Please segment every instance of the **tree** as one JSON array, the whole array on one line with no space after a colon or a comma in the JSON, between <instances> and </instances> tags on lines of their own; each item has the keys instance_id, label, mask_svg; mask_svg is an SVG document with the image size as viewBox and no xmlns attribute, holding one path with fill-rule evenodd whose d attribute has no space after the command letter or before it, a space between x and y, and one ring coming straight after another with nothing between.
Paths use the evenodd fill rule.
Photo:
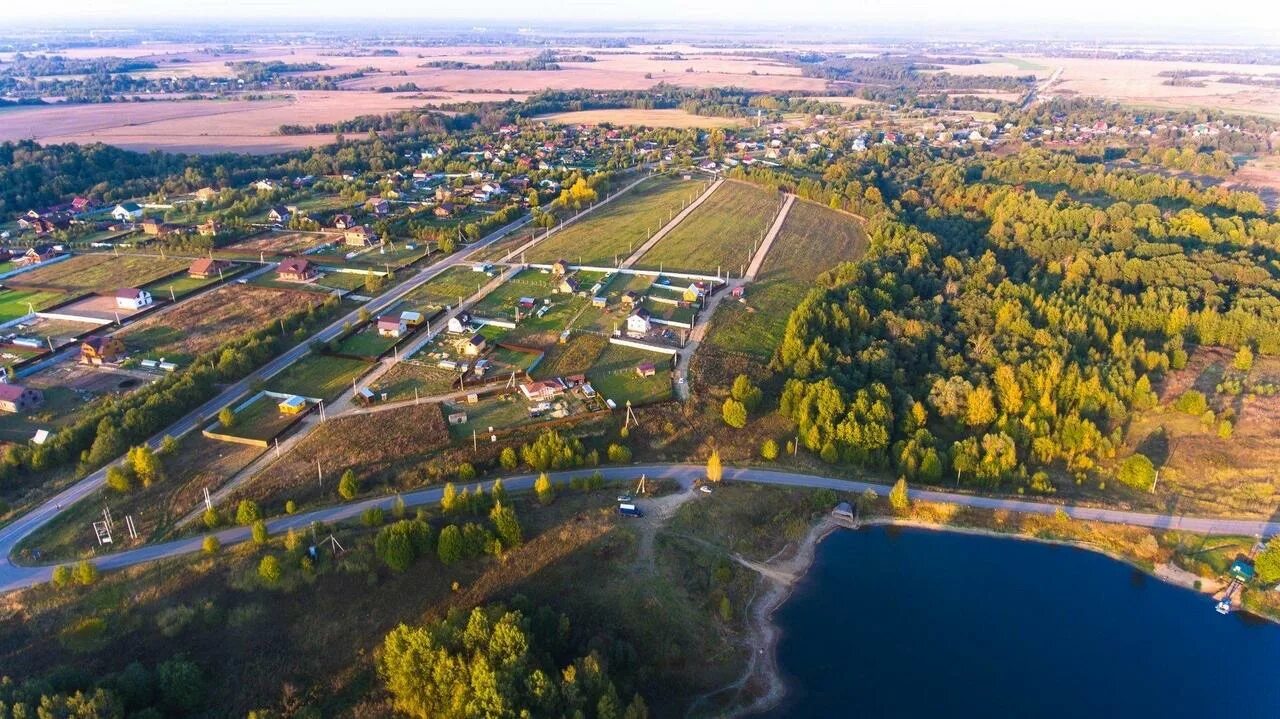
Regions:
<instances>
[{"instance_id":1,"label":"tree","mask_svg":"<svg viewBox=\"0 0 1280 719\"><path fill-rule=\"evenodd\" d=\"M155 672L158 704L169 716L192 716L204 704L206 696L206 687L202 672L196 664L182 659L170 659L158 665Z\"/></svg>"},{"instance_id":2,"label":"tree","mask_svg":"<svg viewBox=\"0 0 1280 719\"><path fill-rule=\"evenodd\" d=\"M212 555L218 553L221 548L220 540L214 535L207 535L202 542L202 551L207 555Z\"/></svg>"},{"instance_id":3,"label":"tree","mask_svg":"<svg viewBox=\"0 0 1280 719\"><path fill-rule=\"evenodd\" d=\"M458 494L455 486L451 481L444 485L440 502L441 511L446 514L450 514L455 512L459 509Z\"/></svg>"},{"instance_id":4,"label":"tree","mask_svg":"<svg viewBox=\"0 0 1280 719\"><path fill-rule=\"evenodd\" d=\"M763 397L762 390L751 382L750 378L743 374L738 374L732 385L731 392L732 398L742 403L748 412L754 411L759 405Z\"/></svg>"},{"instance_id":5,"label":"tree","mask_svg":"<svg viewBox=\"0 0 1280 719\"><path fill-rule=\"evenodd\" d=\"M261 511L257 503L251 500L246 499L239 502L237 509L236 518L237 524L244 525L249 525L261 519L262 517Z\"/></svg>"},{"instance_id":6,"label":"tree","mask_svg":"<svg viewBox=\"0 0 1280 719\"><path fill-rule=\"evenodd\" d=\"M105 482L107 487L112 490L119 493L127 493L131 488L131 479L128 472L123 468L117 465L113 465L107 468Z\"/></svg>"},{"instance_id":7,"label":"tree","mask_svg":"<svg viewBox=\"0 0 1280 719\"><path fill-rule=\"evenodd\" d=\"M341 498L345 500L351 500L358 496L360 489L357 477L352 469L346 469L342 475L338 484L338 492Z\"/></svg>"},{"instance_id":8,"label":"tree","mask_svg":"<svg viewBox=\"0 0 1280 719\"><path fill-rule=\"evenodd\" d=\"M607 449L606 456L610 462L618 464L625 464L630 463L632 456L632 452L628 446L615 443L611 443Z\"/></svg>"},{"instance_id":9,"label":"tree","mask_svg":"<svg viewBox=\"0 0 1280 719\"><path fill-rule=\"evenodd\" d=\"M776 440L769 438L762 443L760 452L762 458L771 461L776 460L779 455L779 448Z\"/></svg>"},{"instance_id":10,"label":"tree","mask_svg":"<svg viewBox=\"0 0 1280 719\"><path fill-rule=\"evenodd\" d=\"M902 515L906 514L910 507L910 502L907 483L904 478L899 478L892 487L889 494L889 501L891 509L897 514Z\"/></svg>"},{"instance_id":11,"label":"tree","mask_svg":"<svg viewBox=\"0 0 1280 719\"><path fill-rule=\"evenodd\" d=\"M492 485L490 493L495 503L503 503L509 498L501 479L495 479Z\"/></svg>"},{"instance_id":12,"label":"tree","mask_svg":"<svg viewBox=\"0 0 1280 719\"><path fill-rule=\"evenodd\" d=\"M509 471L516 469L519 462L517 454L514 448L510 447L504 447L500 454L499 461L502 468Z\"/></svg>"},{"instance_id":13,"label":"tree","mask_svg":"<svg viewBox=\"0 0 1280 719\"><path fill-rule=\"evenodd\" d=\"M217 415L219 423L223 429L231 429L235 427L236 423L236 416L234 410L229 406L228 406L221 409Z\"/></svg>"},{"instance_id":14,"label":"tree","mask_svg":"<svg viewBox=\"0 0 1280 719\"><path fill-rule=\"evenodd\" d=\"M278 560L274 555L268 554L261 559L258 568L258 574L265 584L269 586L274 586L280 581L282 574L281 566Z\"/></svg>"},{"instance_id":15,"label":"tree","mask_svg":"<svg viewBox=\"0 0 1280 719\"><path fill-rule=\"evenodd\" d=\"M163 479L163 469L159 459L149 446L141 445L131 449L127 456L128 461L135 477L146 487Z\"/></svg>"},{"instance_id":16,"label":"tree","mask_svg":"<svg viewBox=\"0 0 1280 719\"><path fill-rule=\"evenodd\" d=\"M720 456L717 449L713 449L706 463L706 479L711 482L718 483L722 481L723 477L723 470Z\"/></svg>"},{"instance_id":17,"label":"tree","mask_svg":"<svg viewBox=\"0 0 1280 719\"><path fill-rule=\"evenodd\" d=\"M971 427L985 426L994 421L997 415L993 394L990 388L985 385L979 385L969 392L966 403L965 424Z\"/></svg>"},{"instance_id":18,"label":"tree","mask_svg":"<svg viewBox=\"0 0 1280 719\"><path fill-rule=\"evenodd\" d=\"M1255 558L1255 568L1259 581L1265 584L1270 585L1280 581L1280 542L1273 539L1265 547Z\"/></svg>"},{"instance_id":19,"label":"tree","mask_svg":"<svg viewBox=\"0 0 1280 719\"><path fill-rule=\"evenodd\" d=\"M221 525L222 521L222 518L218 511L214 508L209 508L202 514L202 521L207 529L213 529Z\"/></svg>"},{"instance_id":20,"label":"tree","mask_svg":"<svg viewBox=\"0 0 1280 719\"><path fill-rule=\"evenodd\" d=\"M375 555L394 571L403 572L417 559L432 550L430 526L424 520L400 520L380 529L375 539Z\"/></svg>"},{"instance_id":21,"label":"tree","mask_svg":"<svg viewBox=\"0 0 1280 719\"><path fill-rule=\"evenodd\" d=\"M1247 372L1251 370L1254 362L1254 354L1248 344L1240 347L1233 360L1233 367L1237 370L1243 372Z\"/></svg>"},{"instance_id":22,"label":"tree","mask_svg":"<svg viewBox=\"0 0 1280 719\"><path fill-rule=\"evenodd\" d=\"M54 587L58 589L62 589L71 585L74 580L73 570L71 566L67 565L60 565L55 567L52 573L51 581Z\"/></svg>"},{"instance_id":23,"label":"tree","mask_svg":"<svg viewBox=\"0 0 1280 719\"><path fill-rule=\"evenodd\" d=\"M722 406L722 416L723 420L728 426L739 429L745 427L747 420L747 410L743 403L732 398L726 398Z\"/></svg>"},{"instance_id":24,"label":"tree","mask_svg":"<svg viewBox=\"0 0 1280 719\"><path fill-rule=\"evenodd\" d=\"M95 565L87 560L83 560L75 566L74 573L74 578L77 584L81 586L88 586L93 584L97 579L99 575L99 571Z\"/></svg>"},{"instance_id":25,"label":"tree","mask_svg":"<svg viewBox=\"0 0 1280 719\"><path fill-rule=\"evenodd\" d=\"M260 519L252 523L251 530L251 537L253 542L260 546L265 545L269 538L268 528L265 522Z\"/></svg>"},{"instance_id":26,"label":"tree","mask_svg":"<svg viewBox=\"0 0 1280 719\"><path fill-rule=\"evenodd\" d=\"M1150 491L1154 486L1156 475L1156 469L1150 459L1141 453L1135 453L1123 461L1117 474L1117 478L1126 485L1140 491Z\"/></svg>"},{"instance_id":27,"label":"tree","mask_svg":"<svg viewBox=\"0 0 1280 719\"><path fill-rule=\"evenodd\" d=\"M490 513L490 519L501 542L504 549L509 549L520 546L523 540L522 528L513 509L500 503L496 503Z\"/></svg>"},{"instance_id":28,"label":"tree","mask_svg":"<svg viewBox=\"0 0 1280 719\"><path fill-rule=\"evenodd\" d=\"M474 479L477 474L475 466L468 462L463 462L458 465L456 472L456 475L459 481L464 482L468 482Z\"/></svg>"},{"instance_id":29,"label":"tree","mask_svg":"<svg viewBox=\"0 0 1280 719\"><path fill-rule=\"evenodd\" d=\"M463 558L463 542L462 533L457 525L451 524L441 530L437 543L437 551L440 561L448 566Z\"/></svg>"},{"instance_id":30,"label":"tree","mask_svg":"<svg viewBox=\"0 0 1280 719\"><path fill-rule=\"evenodd\" d=\"M534 486L535 495L540 504L547 505L551 503L555 497L555 489L547 474L543 471L536 480Z\"/></svg>"}]
</instances>

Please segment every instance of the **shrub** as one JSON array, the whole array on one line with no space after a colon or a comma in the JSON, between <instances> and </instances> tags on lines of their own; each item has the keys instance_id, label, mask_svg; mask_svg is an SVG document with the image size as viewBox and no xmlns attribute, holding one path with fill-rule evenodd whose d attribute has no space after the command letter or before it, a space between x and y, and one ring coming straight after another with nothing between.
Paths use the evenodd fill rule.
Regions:
<instances>
[{"instance_id":1,"label":"shrub","mask_svg":"<svg viewBox=\"0 0 1280 719\"><path fill-rule=\"evenodd\" d=\"M202 516L202 520L207 529L214 529L221 525L222 519L220 515L216 509L210 508L205 511Z\"/></svg>"},{"instance_id":2,"label":"shrub","mask_svg":"<svg viewBox=\"0 0 1280 719\"><path fill-rule=\"evenodd\" d=\"M743 374L739 374L734 381L731 390L731 394L732 398L740 402L748 412L753 411L758 407L763 397L761 389L753 384L747 376Z\"/></svg>"},{"instance_id":3,"label":"shrub","mask_svg":"<svg viewBox=\"0 0 1280 719\"><path fill-rule=\"evenodd\" d=\"M194 619L197 613L196 608L183 604L162 609L157 615L156 620L157 628L162 636L172 638L181 633Z\"/></svg>"},{"instance_id":4,"label":"shrub","mask_svg":"<svg viewBox=\"0 0 1280 719\"><path fill-rule=\"evenodd\" d=\"M404 518L406 513L406 504L402 496L397 494L393 500L392 509L392 517L398 520Z\"/></svg>"},{"instance_id":5,"label":"shrub","mask_svg":"<svg viewBox=\"0 0 1280 719\"><path fill-rule=\"evenodd\" d=\"M909 510L910 506L910 502L907 483L905 478L899 478L892 487L889 494L889 501L891 509L897 514L902 515L906 514Z\"/></svg>"},{"instance_id":6,"label":"shrub","mask_svg":"<svg viewBox=\"0 0 1280 719\"><path fill-rule=\"evenodd\" d=\"M347 469L342 475L338 484L337 490L341 498L345 500L353 500L359 493L359 484L356 476L353 470Z\"/></svg>"},{"instance_id":7,"label":"shrub","mask_svg":"<svg viewBox=\"0 0 1280 719\"><path fill-rule=\"evenodd\" d=\"M452 524L445 527L441 532L437 543L438 555L441 562L447 565L453 564L461 559L463 555L463 544L461 531L457 526Z\"/></svg>"},{"instance_id":8,"label":"shrub","mask_svg":"<svg viewBox=\"0 0 1280 719\"><path fill-rule=\"evenodd\" d=\"M1237 370L1243 372L1247 372L1251 370L1254 362L1254 356L1250 347L1246 345L1239 349L1233 360L1233 367Z\"/></svg>"},{"instance_id":9,"label":"shrub","mask_svg":"<svg viewBox=\"0 0 1280 719\"><path fill-rule=\"evenodd\" d=\"M287 500L284 508L286 514L294 514L297 510L297 506L295 500Z\"/></svg>"},{"instance_id":10,"label":"shrub","mask_svg":"<svg viewBox=\"0 0 1280 719\"><path fill-rule=\"evenodd\" d=\"M213 535L207 535L202 542L202 550L207 555L213 555L220 551L221 547L220 539Z\"/></svg>"},{"instance_id":11,"label":"shrub","mask_svg":"<svg viewBox=\"0 0 1280 719\"><path fill-rule=\"evenodd\" d=\"M62 589L72 584L73 580L73 571L71 567L67 565L61 565L54 568L51 579L53 586L58 589Z\"/></svg>"},{"instance_id":12,"label":"shrub","mask_svg":"<svg viewBox=\"0 0 1280 719\"><path fill-rule=\"evenodd\" d=\"M1179 411L1194 416L1200 416L1208 410L1208 403L1203 393L1193 389L1190 389L1185 392L1175 401L1174 408Z\"/></svg>"},{"instance_id":13,"label":"shrub","mask_svg":"<svg viewBox=\"0 0 1280 719\"><path fill-rule=\"evenodd\" d=\"M258 505L254 501L246 499L241 501L238 505L236 515L237 524L242 525L249 525L262 518L261 510Z\"/></svg>"},{"instance_id":14,"label":"shrub","mask_svg":"<svg viewBox=\"0 0 1280 719\"><path fill-rule=\"evenodd\" d=\"M632 459L632 452L628 446L612 443L608 447L606 455L609 461L614 463L621 464L629 463Z\"/></svg>"},{"instance_id":15,"label":"shrub","mask_svg":"<svg viewBox=\"0 0 1280 719\"><path fill-rule=\"evenodd\" d=\"M722 406L722 416L723 420L728 426L739 429L745 427L747 420L747 411L742 402L728 397L724 402Z\"/></svg>"},{"instance_id":16,"label":"shrub","mask_svg":"<svg viewBox=\"0 0 1280 719\"><path fill-rule=\"evenodd\" d=\"M268 554L261 559L258 568L258 574L265 584L271 586L277 584L280 580L282 576L282 571L281 566L277 558L273 555Z\"/></svg>"},{"instance_id":17,"label":"shrub","mask_svg":"<svg viewBox=\"0 0 1280 719\"><path fill-rule=\"evenodd\" d=\"M266 544L269 538L268 528L264 520L256 520L251 527L251 537L253 542L260 546Z\"/></svg>"},{"instance_id":18,"label":"shrub","mask_svg":"<svg viewBox=\"0 0 1280 719\"><path fill-rule=\"evenodd\" d=\"M127 493L131 488L131 479L127 471L123 468L119 466L113 465L108 468L106 474L105 483L108 488L119 493Z\"/></svg>"},{"instance_id":19,"label":"shrub","mask_svg":"<svg viewBox=\"0 0 1280 719\"><path fill-rule=\"evenodd\" d=\"M236 415L232 408L228 406L221 409L217 415L219 424L221 425L222 429L231 429L235 427L236 423Z\"/></svg>"},{"instance_id":20,"label":"shrub","mask_svg":"<svg viewBox=\"0 0 1280 719\"><path fill-rule=\"evenodd\" d=\"M546 505L550 504L555 498L555 490L546 472L540 474L535 482L534 487L535 494L539 503Z\"/></svg>"},{"instance_id":21,"label":"shrub","mask_svg":"<svg viewBox=\"0 0 1280 719\"><path fill-rule=\"evenodd\" d=\"M762 458L769 461L776 460L779 454L779 448L776 440L771 438L765 440L761 446L760 453Z\"/></svg>"},{"instance_id":22,"label":"shrub","mask_svg":"<svg viewBox=\"0 0 1280 719\"><path fill-rule=\"evenodd\" d=\"M1042 494L1052 494L1057 491L1050 481L1047 473L1043 471L1037 471L1032 475L1029 485L1032 491Z\"/></svg>"},{"instance_id":23,"label":"shrub","mask_svg":"<svg viewBox=\"0 0 1280 719\"><path fill-rule=\"evenodd\" d=\"M456 475L459 481L464 482L468 482L474 479L477 474L475 467L470 462L464 462L459 464L456 471Z\"/></svg>"},{"instance_id":24,"label":"shrub","mask_svg":"<svg viewBox=\"0 0 1280 719\"><path fill-rule=\"evenodd\" d=\"M83 560L75 566L74 573L74 578L77 584L84 586L92 585L99 578L99 571L95 565L87 560Z\"/></svg>"},{"instance_id":25,"label":"shrub","mask_svg":"<svg viewBox=\"0 0 1280 719\"><path fill-rule=\"evenodd\" d=\"M367 509L361 514L361 520L364 525L370 527L376 527L382 525L385 520L385 514L383 508L374 506Z\"/></svg>"}]
</instances>

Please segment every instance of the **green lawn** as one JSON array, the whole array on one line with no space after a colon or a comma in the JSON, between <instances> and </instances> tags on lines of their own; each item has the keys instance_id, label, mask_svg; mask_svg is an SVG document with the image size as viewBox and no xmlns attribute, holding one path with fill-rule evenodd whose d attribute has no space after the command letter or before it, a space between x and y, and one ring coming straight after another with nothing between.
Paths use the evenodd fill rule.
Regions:
<instances>
[{"instance_id":1,"label":"green lawn","mask_svg":"<svg viewBox=\"0 0 1280 719\"><path fill-rule=\"evenodd\" d=\"M37 429L47 429L53 431L74 419L76 410L83 408L85 404L72 389L65 387L48 387L41 390L44 396L44 403L32 412L25 414L0 413L0 440L21 443L31 440Z\"/></svg>"},{"instance_id":2,"label":"green lawn","mask_svg":"<svg viewBox=\"0 0 1280 719\"><path fill-rule=\"evenodd\" d=\"M0 322L11 320L27 315L29 311L29 305L38 311L48 307L68 297L68 295L60 293L35 290L23 290L5 289L0 291Z\"/></svg>"},{"instance_id":3,"label":"green lawn","mask_svg":"<svg viewBox=\"0 0 1280 719\"><path fill-rule=\"evenodd\" d=\"M216 277L202 279L184 275L168 280L164 280L152 283L145 288L157 299L180 299L199 290L219 282L223 279L229 279L241 270L243 266L237 265L230 269L224 271L222 278Z\"/></svg>"},{"instance_id":4,"label":"green lawn","mask_svg":"<svg viewBox=\"0 0 1280 719\"><path fill-rule=\"evenodd\" d=\"M351 291L364 290L369 279L369 275L344 272L329 272L317 280L317 284L328 288ZM375 283L379 280L375 279Z\"/></svg>"},{"instance_id":5,"label":"green lawn","mask_svg":"<svg viewBox=\"0 0 1280 719\"><path fill-rule=\"evenodd\" d=\"M260 397L251 404L235 412L235 421L231 427L219 427L213 432L244 438L268 441L275 437L297 419L297 415L284 415L278 409L279 400L265 395Z\"/></svg>"},{"instance_id":6,"label":"green lawn","mask_svg":"<svg viewBox=\"0 0 1280 719\"><path fill-rule=\"evenodd\" d=\"M415 398L415 389L419 397L427 397L452 391L458 372L431 365L414 362L402 361L397 363L380 378L376 385L370 388L377 393L386 393L390 402Z\"/></svg>"},{"instance_id":7,"label":"green lawn","mask_svg":"<svg viewBox=\"0 0 1280 719\"><path fill-rule=\"evenodd\" d=\"M353 379L361 375L371 367L370 363L354 359L312 354L297 362L268 382L267 389L273 391L323 399L330 402L344 391L351 388Z\"/></svg>"},{"instance_id":8,"label":"green lawn","mask_svg":"<svg viewBox=\"0 0 1280 719\"><path fill-rule=\"evenodd\" d=\"M757 280L746 287L744 304L725 297L717 309L705 344L726 351L744 353L765 361L770 359L783 334L790 314L812 287L817 275L841 261L852 261L861 257L867 249L867 239L859 221L847 214L805 201L797 201L792 207L762 266Z\"/></svg>"},{"instance_id":9,"label":"green lawn","mask_svg":"<svg viewBox=\"0 0 1280 719\"><path fill-rule=\"evenodd\" d=\"M587 374L592 385L600 395L607 399L611 399L621 408L629 399L634 406L667 400L672 395L670 364L668 355L617 345L610 343ZM653 377L640 377L635 370L636 366L647 361L653 363L657 371Z\"/></svg>"},{"instance_id":10,"label":"green lawn","mask_svg":"<svg viewBox=\"0 0 1280 719\"><path fill-rule=\"evenodd\" d=\"M456 307L460 298L464 299L473 294L492 279L488 274L474 271L470 266L456 266L449 268L406 295L403 301L406 305L418 311L428 314L447 305Z\"/></svg>"},{"instance_id":11,"label":"green lawn","mask_svg":"<svg viewBox=\"0 0 1280 719\"><path fill-rule=\"evenodd\" d=\"M468 422L458 425L450 425L449 432L457 439L471 439L474 429L483 440L487 436L489 427L500 430L529 423L536 420L529 417L527 403L520 399L504 399L499 397L481 400L475 404L459 403L442 403L441 408L446 417L455 412L463 412L467 414Z\"/></svg>"},{"instance_id":12,"label":"green lawn","mask_svg":"<svg viewBox=\"0 0 1280 719\"><path fill-rule=\"evenodd\" d=\"M727 181L639 260L637 268L715 274L718 267L725 273L739 274L742 267L749 263L750 253L774 219L781 204L781 196L776 192L745 183Z\"/></svg>"},{"instance_id":13,"label":"green lawn","mask_svg":"<svg viewBox=\"0 0 1280 719\"><path fill-rule=\"evenodd\" d=\"M375 359L388 350L399 340L394 337L385 337L379 334L374 323L369 326L343 339L337 349L339 353L364 357Z\"/></svg>"},{"instance_id":14,"label":"green lawn","mask_svg":"<svg viewBox=\"0 0 1280 719\"><path fill-rule=\"evenodd\" d=\"M553 234L525 254L528 262L548 263L563 258L574 264L603 265L614 266L615 255L620 262L669 221L673 213L678 213L685 203L692 201L705 189L705 182L686 181L674 176L659 176L646 182Z\"/></svg>"},{"instance_id":15,"label":"green lawn","mask_svg":"<svg viewBox=\"0 0 1280 719\"><path fill-rule=\"evenodd\" d=\"M87 254L37 268L9 280L10 285L30 285L64 290L68 292L110 292L127 287L141 287L187 268L190 264L190 260L132 255Z\"/></svg>"}]
</instances>

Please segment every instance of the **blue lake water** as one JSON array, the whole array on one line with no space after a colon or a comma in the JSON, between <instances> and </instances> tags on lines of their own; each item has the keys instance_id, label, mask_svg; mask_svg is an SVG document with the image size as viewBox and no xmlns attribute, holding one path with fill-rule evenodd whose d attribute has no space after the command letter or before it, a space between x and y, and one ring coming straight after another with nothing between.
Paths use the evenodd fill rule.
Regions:
<instances>
[{"instance_id":1,"label":"blue lake water","mask_svg":"<svg viewBox=\"0 0 1280 719\"><path fill-rule=\"evenodd\" d=\"M788 683L788 697L769 717L1159 717L1280 716L1280 627L1237 614L1219 616L1206 596L1159 582L1097 553L1024 541L895 528L835 532L819 546L814 566L774 617L782 631L778 660Z\"/></svg>"}]
</instances>

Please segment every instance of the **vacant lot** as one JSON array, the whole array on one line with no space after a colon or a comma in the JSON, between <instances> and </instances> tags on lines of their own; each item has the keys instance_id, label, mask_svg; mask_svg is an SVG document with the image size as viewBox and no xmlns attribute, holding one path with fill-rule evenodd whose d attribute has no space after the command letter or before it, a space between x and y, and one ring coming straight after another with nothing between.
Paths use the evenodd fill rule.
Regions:
<instances>
[{"instance_id":1,"label":"vacant lot","mask_svg":"<svg viewBox=\"0 0 1280 719\"><path fill-rule=\"evenodd\" d=\"M259 287L252 285L230 284L179 305L154 317L144 319L128 327L120 333L130 351L143 356L164 357L168 359L189 359L216 348L228 340L260 328L281 318L321 304L326 296L313 292Z\"/></svg>"},{"instance_id":2,"label":"vacant lot","mask_svg":"<svg viewBox=\"0 0 1280 719\"><path fill-rule=\"evenodd\" d=\"M210 431L220 434L257 440L266 441L273 439L298 419L298 415L287 415L280 412L278 407L280 400L266 395L261 395L246 406L234 407L234 420L231 426L219 425L215 427L211 426Z\"/></svg>"},{"instance_id":3,"label":"vacant lot","mask_svg":"<svg viewBox=\"0 0 1280 719\"><path fill-rule=\"evenodd\" d=\"M229 279L243 269L243 265L236 265L223 271L222 277L198 278L184 274L173 278L159 281L150 284L145 287L156 298L173 300L180 299L197 291L218 282Z\"/></svg>"},{"instance_id":4,"label":"vacant lot","mask_svg":"<svg viewBox=\"0 0 1280 719\"><path fill-rule=\"evenodd\" d=\"M742 182L726 182L642 257L637 266L641 268L714 274L718 270L736 273L749 262L751 253L776 215L781 203L781 197L775 192Z\"/></svg>"},{"instance_id":5,"label":"vacant lot","mask_svg":"<svg viewBox=\"0 0 1280 719\"><path fill-rule=\"evenodd\" d=\"M266 231L222 248L216 252L222 256L257 260L264 257L269 258L290 255L299 255L320 245L333 242L337 237L313 233Z\"/></svg>"},{"instance_id":6,"label":"vacant lot","mask_svg":"<svg viewBox=\"0 0 1280 719\"><path fill-rule=\"evenodd\" d=\"M533 119L554 123L567 124L594 125L604 124L680 128L716 128L739 127L747 122L746 118L724 117L716 117L692 114L679 109L624 109L607 109L566 112L538 116Z\"/></svg>"},{"instance_id":7,"label":"vacant lot","mask_svg":"<svg viewBox=\"0 0 1280 719\"><path fill-rule=\"evenodd\" d=\"M614 266L616 260L624 259L667 222L686 204L696 198L705 188L705 183L682 180L673 176L663 176L649 180L552 235L526 253L526 259L531 262L548 263L563 258L574 264Z\"/></svg>"},{"instance_id":8,"label":"vacant lot","mask_svg":"<svg viewBox=\"0 0 1280 719\"><path fill-rule=\"evenodd\" d=\"M349 335L342 340L336 349L338 353L375 359L395 345L399 338L380 335L374 322L364 328Z\"/></svg>"},{"instance_id":9,"label":"vacant lot","mask_svg":"<svg viewBox=\"0 0 1280 719\"><path fill-rule=\"evenodd\" d=\"M36 311L42 310L68 297L63 293L32 290L2 289L0 293L0 322L11 320L29 314L32 308Z\"/></svg>"},{"instance_id":10,"label":"vacant lot","mask_svg":"<svg viewBox=\"0 0 1280 719\"><path fill-rule=\"evenodd\" d=\"M414 290L404 297L403 304L415 310L428 314L446 306L456 306L463 299L472 295L492 279L488 273L473 271L471 266L455 266L446 270Z\"/></svg>"},{"instance_id":11,"label":"vacant lot","mask_svg":"<svg viewBox=\"0 0 1280 719\"><path fill-rule=\"evenodd\" d=\"M371 367L370 363L359 360L323 355L312 354L294 364L268 382L267 389L272 391L331 401L343 392L352 388L353 380L363 374Z\"/></svg>"},{"instance_id":12,"label":"vacant lot","mask_svg":"<svg viewBox=\"0 0 1280 719\"><path fill-rule=\"evenodd\" d=\"M608 345L607 337L590 333L574 333L566 343L553 345L548 350L544 358L537 366L534 376L538 379L586 373L595 364Z\"/></svg>"},{"instance_id":13,"label":"vacant lot","mask_svg":"<svg viewBox=\"0 0 1280 719\"><path fill-rule=\"evenodd\" d=\"M7 282L11 285L61 290L69 293L80 292L112 293L119 289L129 287L141 287L187 268L190 260L161 258L147 256L79 255L67 260L35 269L14 277Z\"/></svg>"},{"instance_id":14,"label":"vacant lot","mask_svg":"<svg viewBox=\"0 0 1280 719\"><path fill-rule=\"evenodd\" d=\"M592 385L602 397L613 400L620 408L628 401L636 406L665 400L671 398L671 382L670 359L668 355L613 344L609 344L596 361L594 366L587 374ZM657 372L651 377L640 377L635 368L642 363L653 363Z\"/></svg>"},{"instance_id":15,"label":"vacant lot","mask_svg":"<svg viewBox=\"0 0 1280 719\"><path fill-rule=\"evenodd\" d=\"M839 262L857 260L866 251L867 241L859 220L847 214L805 201L797 201L792 207L762 266L756 281L747 286L742 304L725 297L717 309L705 343L723 351L744 353L765 361L769 360L781 337L791 312L812 287L817 276Z\"/></svg>"},{"instance_id":16,"label":"vacant lot","mask_svg":"<svg viewBox=\"0 0 1280 719\"><path fill-rule=\"evenodd\" d=\"M371 389L376 393L385 393L389 401L412 399L416 397L424 398L447 393L454 389L458 372L422 362L402 360L381 376Z\"/></svg>"}]
</instances>

